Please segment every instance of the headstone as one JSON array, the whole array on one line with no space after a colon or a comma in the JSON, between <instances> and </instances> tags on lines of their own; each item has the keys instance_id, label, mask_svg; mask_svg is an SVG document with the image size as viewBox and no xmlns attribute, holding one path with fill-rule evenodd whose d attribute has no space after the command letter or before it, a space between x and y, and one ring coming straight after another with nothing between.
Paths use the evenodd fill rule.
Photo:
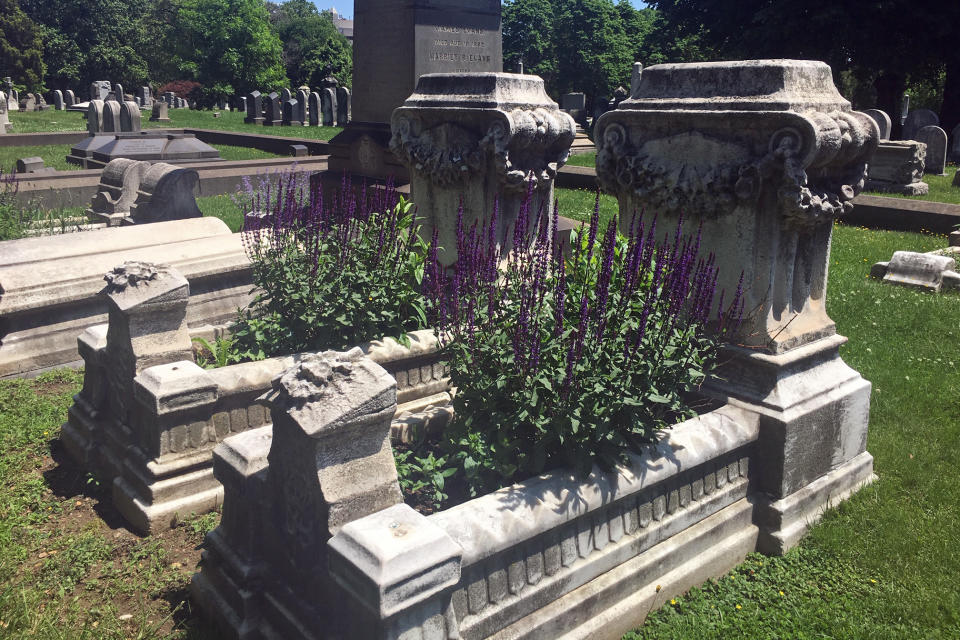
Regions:
<instances>
[{"instance_id":1,"label":"headstone","mask_svg":"<svg viewBox=\"0 0 960 640\"><path fill-rule=\"evenodd\" d=\"M950 160L953 162L960 162L960 123L953 130L951 135Z\"/></svg>"},{"instance_id":2,"label":"headstone","mask_svg":"<svg viewBox=\"0 0 960 640\"><path fill-rule=\"evenodd\" d=\"M118 83L113 83L111 89L115 96L118 102L124 102L124 90L122 84Z\"/></svg>"},{"instance_id":3,"label":"headstone","mask_svg":"<svg viewBox=\"0 0 960 640\"><path fill-rule=\"evenodd\" d=\"M930 125L921 128L916 135L916 140L926 144L926 152L924 166L924 173L938 175L945 175L947 147L947 135L945 131L938 126Z\"/></svg>"},{"instance_id":4,"label":"headstone","mask_svg":"<svg viewBox=\"0 0 960 640\"><path fill-rule=\"evenodd\" d=\"M639 62L635 62L632 67L631 80L631 84L630 95L633 96L637 90L639 86L643 68L643 64Z\"/></svg>"},{"instance_id":5,"label":"headstone","mask_svg":"<svg viewBox=\"0 0 960 640\"><path fill-rule=\"evenodd\" d=\"M150 164L147 162L123 158L117 158L108 163L102 171L98 191L94 196L87 211L88 218L93 222L106 222L108 226L118 226L130 217L130 207L135 202L140 184Z\"/></svg>"},{"instance_id":6,"label":"headstone","mask_svg":"<svg viewBox=\"0 0 960 640\"><path fill-rule=\"evenodd\" d=\"M865 188L874 191L897 193L908 195L923 195L929 192L929 185L922 181L925 165L926 145L915 140L881 141L868 164L868 174Z\"/></svg>"},{"instance_id":7,"label":"headstone","mask_svg":"<svg viewBox=\"0 0 960 640\"><path fill-rule=\"evenodd\" d=\"M928 109L916 109L910 111L903 126L902 137L903 140L915 140L920 129L926 126L934 126L939 125L939 119L936 113Z\"/></svg>"},{"instance_id":8,"label":"headstone","mask_svg":"<svg viewBox=\"0 0 960 640\"><path fill-rule=\"evenodd\" d=\"M8 93L8 111L19 111L19 91L11 87Z\"/></svg>"},{"instance_id":9,"label":"headstone","mask_svg":"<svg viewBox=\"0 0 960 640\"><path fill-rule=\"evenodd\" d=\"M282 109L279 95L275 92L272 92L265 97L263 102L264 108L264 126L280 126L282 121Z\"/></svg>"},{"instance_id":10,"label":"headstone","mask_svg":"<svg viewBox=\"0 0 960 640\"><path fill-rule=\"evenodd\" d=\"M87 111L87 129L91 136L98 136L104 129L104 101L97 99L90 99Z\"/></svg>"},{"instance_id":11,"label":"headstone","mask_svg":"<svg viewBox=\"0 0 960 640\"><path fill-rule=\"evenodd\" d=\"M292 144L289 148L289 155L293 157L305 157L309 155L307 146L302 144Z\"/></svg>"},{"instance_id":12,"label":"headstone","mask_svg":"<svg viewBox=\"0 0 960 640\"><path fill-rule=\"evenodd\" d=\"M307 112L309 92L303 89L298 89L296 98L297 104L294 119L300 126L304 126L308 124L307 116Z\"/></svg>"},{"instance_id":13,"label":"headstone","mask_svg":"<svg viewBox=\"0 0 960 640\"><path fill-rule=\"evenodd\" d=\"M127 101L121 104L120 119L120 123L121 131L126 132L137 132L141 131L141 114L139 105L131 101Z\"/></svg>"},{"instance_id":14,"label":"headstone","mask_svg":"<svg viewBox=\"0 0 960 640\"><path fill-rule=\"evenodd\" d=\"M288 88L283 88L280 93L281 102L284 103L294 98L293 97L292 93Z\"/></svg>"},{"instance_id":15,"label":"headstone","mask_svg":"<svg viewBox=\"0 0 960 640\"><path fill-rule=\"evenodd\" d=\"M154 102L151 115L149 119L152 122L169 122L170 120L168 114L168 105L166 101L163 100L159 100Z\"/></svg>"},{"instance_id":16,"label":"headstone","mask_svg":"<svg viewBox=\"0 0 960 640\"><path fill-rule=\"evenodd\" d=\"M296 113L298 105L297 100L291 99L283 102L282 109L282 126L290 126L295 123Z\"/></svg>"},{"instance_id":17,"label":"headstone","mask_svg":"<svg viewBox=\"0 0 960 640\"><path fill-rule=\"evenodd\" d=\"M242 96L238 98L239 104L239 110L245 113L246 113L247 109L247 98L243 96Z\"/></svg>"},{"instance_id":18,"label":"headstone","mask_svg":"<svg viewBox=\"0 0 960 640\"><path fill-rule=\"evenodd\" d=\"M255 90L248 94L246 101L246 116L243 122L250 124L262 124L264 121L262 95L260 92Z\"/></svg>"},{"instance_id":19,"label":"headstone","mask_svg":"<svg viewBox=\"0 0 960 640\"><path fill-rule=\"evenodd\" d=\"M310 126L319 126L321 123L321 102L320 95L316 92L311 92L308 99L309 109L308 107L309 123Z\"/></svg>"},{"instance_id":20,"label":"headstone","mask_svg":"<svg viewBox=\"0 0 960 640\"><path fill-rule=\"evenodd\" d=\"M37 103L36 96L32 93L27 93L25 98L20 106L22 110L28 112L37 111Z\"/></svg>"},{"instance_id":21,"label":"headstone","mask_svg":"<svg viewBox=\"0 0 960 640\"><path fill-rule=\"evenodd\" d=\"M71 89L66 90L64 95L65 103L66 107L72 107L76 102L76 96Z\"/></svg>"},{"instance_id":22,"label":"headstone","mask_svg":"<svg viewBox=\"0 0 960 640\"><path fill-rule=\"evenodd\" d=\"M152 89L148 86L142 86L137 89L136 97L139 98L141 106L145 108L149 108L152 107Z\"/></svg>"},{"instance_id":23,"label":"headstone","mask_svg":"<svg viewBox=\"0 0 960 640\"><path fill-rule=\"evenodd\" d=\"M105 101L108 95L111 91L111 83L108 81L95 81L90 84L89 97L92 100L98 100Z\"/></svg>"},{"instance_id":24,"label":"headstone","mask_svg":"<svg viewBox=\"0 0 960 640\"><path fill-rule=\"evenodd\" d=\"M323 126L334 126L335 120L334 120L336 109L336 96L335 89L328 87L322 90L321 95L321 102L322 122Z\"/></svg>"},{"instance_id":25,"label":"headstone","mask_svg":"<svg viewBox=\"0 0 960 640\"><path fill-rule=\"evenodd\" d=\"M443 72L499 72L503 71L500 2L496 0L421 0L399 3L389 0L357 0L354 9L354 93L357 100L357 110L352 119L363 122L389 123L393 109L401 105L414 90L417 78L423 74Z\"/></svg>"},{"instance_id":26,"label":"headstone","mask_svg":"<svg viewBox=\"0 0 960 640\"><path fill-rule=\"evenodd\" d=\"M351 119L351 101L350 90L346 87L337 87L336 92L336 125L344 128Z\"/></svg>"},{"instance_id":27,"label":"headstone","mask_svg":"<svg viewBox=\"0 0 960 640\"><path fill-rule=\"evenodd\" d=\"M199 181L199 173L194 169L181 167L161 162L151 165L144 174L139 187L136 201L130 206L130 215L135 224L140 224L200 217L203 215L197 205L194 192Z\"/></svg>"},{"instance_id":28,"label":"headstone","mask_svg":"<svg viewBox=\"0 0 960 640\"><path fill-rule=\"evenodd\" d=\"M111 100L104 103L103 114L103 132L118 132L122 131L120 124L120 116L121 106L119 102Z\"/></svg>"},{"instance_id":29,"label":"headstone","mask_svg":"<svg viewBox=\"0 0 960 640\"><path fill-rule=\"evenodd\" d=\"M909 286L932 291L940 291L944 284L944 276L948 275L948 280L955 281L956 260L950 256L904 251L896 251L888 263L875 263L871 269L871 274L875 277L882 277L883 281L887 283Z\"/></svg>"},{"instance_id":30,"label":"headstone","mask_svg":"<svg viewBox=\"0 0 960 640\"><path fill-rule=\"evenodd\" d=\"M877 123L880 133L880 140L889 140L892 123L888 114L881 110L877 109L868 109L863 112L872 118Z\"/></svg>"},{"instance_id":31,"label":"headstone","mask_svg":"<svg viewBox=\"0 0 960 640\"><path fill-rule=\"evenodd\" d=\"M54 105L55 109L59 111L64 110L66 106L64 101L64 97L62 91L56 89L53 93L53 97Z\"/></svg>"},{"instance_id":32,"label":"headstone","mask_svg":"<svg viewBox=\"0 0 960 640\"><path fill-rule=\"evenodd\" d=\"M8 112L8 107L6 95L4 92L0 91L0 135L8 133L10 126Z\"/></svg>"},{"instance_id":33,"label":"headstone","mask_svg":"<svg viewBox=\"0 0 960 640\"><path fill-rule=\"evenodd\" d=\"M560 108L572 116L577 123L583 127L586 123L586 97L584 93L570 93L561 95Z\"/></svg>"},{"instance_id":34,"label":"headstone","mask_svg":"<svg viewBox=\"0 0 960 640\"><path fill-rule=\"evenodd\" d=\"M175 93L167 91L162 94L162 99L165 101L169 108L174 108L174 103Z\"/></svg>"},{"instance_id":35,"label":"headstone","mask_svg":"<svg viewBox=\"0 0 960 640\"><path fill-rule=\"evenodd\" d=\"M45 167L43 159L37 156L21 158L16 161L16 167L15 172L19 174L22 173L47 173L53 171L52 167L49 169Z\"/></svg>"}]
</instances>

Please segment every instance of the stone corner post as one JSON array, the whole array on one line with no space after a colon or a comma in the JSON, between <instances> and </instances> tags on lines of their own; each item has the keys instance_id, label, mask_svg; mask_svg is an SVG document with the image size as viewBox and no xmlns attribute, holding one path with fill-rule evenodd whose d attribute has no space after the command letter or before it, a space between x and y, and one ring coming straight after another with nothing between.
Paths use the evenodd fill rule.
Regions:
<instances>
[{"instance_id":1,"label":"stone corner post","mask_svg":"<svg viewBox=\"0 0 960 640\"><path fill-rule=\"evenodd\" d=\"M419 78L415 91L392 115L390 148L401 163L410 168L411 196L424 223L424 233L429 237L435 227L438 231L441 261L448 266L456 261L456 225L458 206L463 202L465 228L492 215L495 201L499 198L498 235L503 249L508 250L509 232L532 181L533 195L531 210L534 217L542 205L549 211L553 204L554 181L557 169L565 163L576 132L576 124L545 92L542 79L536 76L501 73L466 73L462 74L425 74Z\"/></svg>"},{"instance_id":2,"label":"stone corner post","mask_svg":"<svg viewBox=\"0 0 960 640\"><path fill-rule=\"evenodd\" d=\"M655 65L642 71L635 94L601 117L596 127L597 171L602 187L619 198L622 229L628 229L634 211L667 218L670 228L682 214L688 232L703 224L701 251L717 255L721 287L729 302L743 273L745 319L718 379L710 381L708 393L761 414L761 434L756 455L755 481L770 503L759 508L760 550L776 554L794 545L809 525L831 501L847 496L872 478L872 459L865 449L871 385L840 359L838 349L844 342L825 310L828 263L833 220L853 207L851 201L863 187L867 166L879 140L878 126L867 114L855 112L836 90L828 65L814 61L767 60L753 61Z\"/></svg>"}]
</instances>

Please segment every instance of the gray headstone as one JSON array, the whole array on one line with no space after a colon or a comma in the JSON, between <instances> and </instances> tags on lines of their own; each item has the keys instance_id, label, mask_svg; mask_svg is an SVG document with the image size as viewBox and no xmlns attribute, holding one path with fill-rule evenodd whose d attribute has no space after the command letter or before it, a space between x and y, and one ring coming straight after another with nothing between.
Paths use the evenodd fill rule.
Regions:
<instances>
[{"instance_id":1,"label":"gray headstone","mask_svg":"<svg viewBox=\"0 0 960 640\"><path fill-rule=\"evenodd\" d=\"M149 119L152 122L169 122L168 109L169 108L167 102L163 100L159 100L154 102L151 115Z\"/></svg>"},{"instance_id":2,"label":"gray headstone","mask_svg":"<svg viewBox=\"0 0 960 640\"><path fill-rule=\"evenodd\" d=\"M246 116L243 122L250 124L260 124L264 121L263 114L262 94L258 91L254 90L247 95L246 100Z\"/></svg>"},{"instance_id":3,"label":"gray headstone","mask_svg":"<svg viewBox=\"0 0 960 640\"><path fill-rule=\"evenodd\" d=\"M868 109L863 112L872 118L877 123L880 133L880 140L889 140L892 124L890 116L883 111L878 109Z\"/></svg>"},{"instance_id":4,"label":"gray headstone","mask_svg":"<svg viewBox=\"0 0 960 640\"><path fill-rule=\"evenodd\" d=\"M944 175L946 162L947 146L947 135L945 131L938 126L931 125L921 128L916 135L916 140L927 144L926 151L924 173L939 175Z\"/></svg>"},{"instance_id":5,"label":"gray headstone","mask_svg":"<svg viewBox=\"0 0 960 640\"><path fill-rule=\"evenodd\" d=\"M631 80L631 84L630 95L632 96L637 90L639 86L643 68L643 64L639 62L635 62L632 67Z\"/></svg>"},{"instance_id":6,"label":"gray headstone","mask_svg":"<svg viewBox=\"0 0 960 640\"><path fill-rule=\"evenodd\" d=\"M53 98L54 106L56 110L65 110L65 104L63 94L61 90L55 90L53 93Z\"/></svg>"},{"instance_id":7,"label":"gray headstone","mask_svg":"<svg viewBox=\"0 0 960 640\"><path fill-rule=\"evenodd\" d=\"M16 173L33 173L42 172L44 168L44 163L43 158L34 156L34 157L19 158L16 162Z\"/></svg>"},{"instance_id":8,"label":"gray headstone","mask_svg":"<svg viewBox=\"0 0 960 640\"><path fill-rule=\"evenodd\" d=\"M336 124L341 127L345 126L351 119L351 101L350 90L346 87L337 87L336 92Z\"/></svg>"},{"instance_id":9,"label":"gray headstone","mask_svg":"<svg viewBox=\"0 0 960 640\"><path fill-rule=\"evenodd\" d=\"M292 93L288 88L282 89L280 94L281 102L284 103L294 98L293 97Z\"/></svg>"},{"instance_id":10,"label":"gray headstone","mask_svg":"<svg viewBox=\"0 0 960 640\"><path fill-rule=\"evenodd\" d=\"M307 124L307 112L309 92L305 90L301 89L297 91L297 99L296 97L297 104L294 119L296 121L302 126Z\"/></svg>"},{"instance_id":11,"label":"gray headstone","mask_svg":"<svg viewBox=\"0 0 960 640\"><path fill-rule=\"evenodd\" d=\"M103 116L103 132L121 132L120 117L121 106L119 102L111 100L104 103Z\"/></svg>"},{"instance_id":12,"label":"gray headstone","mask_svg":"<svg viewBox=\"0 0 960 640\"><path fill-rule=\"evenodd\" d=\"M152 92L149 86L142 86L137 89L136 97L139 98L141 106L147 108L151 107L153 102L152 97Z\"/></svg>"},{"instance_id":13,"label":"gray headstone","mask_svg":"<svg viewBox=\"0 0 960 640\"><path fill-rule=\"evenodd\" d=\"M954 162L960 162L960 123L952 130L951 137L950 155L949 159Z\"/></svg>"},{"instance_id":14,"label":"gray headstone","mask_svg":"<svg viewBox=\"0 0 960 640\"><path fill-rule=\"evenodd\" d=\"M89 97L90 99L105 100L111 91L111 83L108 81L93 81L90 86Z\"/></svg>"},{"instance_id":15,"label":"gray headstone","mask_svg":"<svg viewBox=\"0 0 960 640\"><path fill-rule=\"evenodd\" d=\"M97 99L91 99L88 104L87 115L87 129L91 136L99 135L103 130L103 121L104 101Z\"/></svg>"},{"instance_id":16,"label":"gray headstone","mask_svg":"<svg viewBox=\"0 0 960 640\"><path fill-rule=\"evenodd\" d=\"M329 87L322 89L321 96L321 100L322 122L323 126L334 126L334 119L336 108L336 94L334 88Z\"/></svg>"},{"instance_id":17,"label":"gray headstone","mask_svg":"<svg viewBox=\"0 0 960 640\"><path fill-rule=\"evenodd\" d=\"M115 96L118 102L124 102L124 89L121 83L114 83L111 88L112 92Z\"/></svg>"},{"instance_id":18,"label":"gray headstone","mask_svg":"<svg viewBox=\"0 0 960 640\"><path fill-rule=\"evenodd\" d=\"M293 157L304 157L308 156L308 149L306 145L300 144L292 144L289 148L289 155Z\"/></svg>"},{"instance_id":19,"label":"gray headstone","mask_svg":"<svg viewBox=\"0 0 960 640\"><path fill-rule=\"evenodd\" d=\"M565 111L574 110L580 110L585 109L586 102L584 93L570 93L561 95L560 108Z\"/></svg>"},{"instance_id":20,"label":"gray headstone","mask_svg":"<svg viewBox=\"0 0 960 640\"><path fill-rule=\"evenodd\" d=\"M0 90L0 135L8 133L9 125L10 125L9 121L7 99L6 94Z\"/></svg>"},{"instance_id":21,"label":"gray headstone","mask_svg":"<svg viewBox=\"0 0 960 640\"><path fill-rule=\"evenodd\" d=\"M282 121L282 109L279 95L275 92L271 92L268 96L265 97L263 102L264 106L264 120L263 124L266 126L279 126Z\"/></svg>"},{"instance_id":22,"label":"gray headstone","mask_svg":"<svg viewBox=\"0 0 960 640\"><path fill-rule=\"evenodd\" d=\"M308 104L309 126L320 126L321 108L321 101L319 93L315 92L311 92L308 99Z\"/></svg>"},{"instance_id":23,"label":"gray headstone","mask_svg":"<svg viewBox=\"0 0 960 640\"><path fill-rule=\"evenodd\" d=\"M939 125L939 119L936 113L928 109L917 109L909 112L906 121L903 126L902 137L905 140L915 140L920 129L926 126Z\"/></svg>"},{"instance_id":24,"label":"gray headstone","mask_svg":"<svg viewBox=\"0 0 960 640\"><path fill-rule=\"evenodd\" d=\"M876 275L885 268L884 282L910 286L934 291L938 291L942 288L945 272L953 272L957 265L952 257L932 254L904 251L896 251L887 265L880 263L875 264L871 272Z\"/></svg>"},{"instance_id":25,"label":"gray headstone","mask_svg":"<svg viewBox=\"0 0 960 640\"><path fill-rule=\"evenodd\" d=\"M281 124L284 126L290 126L295 123L296 113L298 107L297 100L291 99L283 102L282 109L282 120Z\"/></svg>"},{"instance_id":26,"label":"gray headstone","mask_svg":"<svg viewBox=\"0 0 960 640\"><path fill-rule=\"evenodd\" d=\"M141 114L139 105L135 102L130 101L126 101L121 104L120 117L120 123L121 131L128 132L137 132L141 131Z\"/></svg>"},{"instance_id":27,"label":"gray headstone","mask_svg":"<svg viewBox=\"0 0 960 640\"><path fill-rule=\"evenodd\" d=\"M194 169L180 167L161 162L154 164L146 171L140 184L137 200L130 208L131 217L137 224L167 221L198 217L203 216L196 203L194 192L199 180L198 172Z\"/></svg>"},{"instance_id":28,"label":"gray headstone","mask_svg":"<svg viewBox=\"0 0 960 640\"><path fill-rule=\"evenodd\" d=\"M245 113L246 113L247 109L247 98L243 96L239 97L239 110Z\"/></svg>"},{"instance_id":29,"label":"gray headstone","mask_svg":"<svg viewBox=\"0 0 960 640\"><path fill-rule=\"evenodd\" d=\"M73 91L69 89L65 91L64 96L66 107L72 107L76 102L76 97Z\"/></svg>"},{"instance_id":30,"label":"gray headstone","mask_svg":"<svg viewBox=\"0 0 960 640\"><path fill-rule=\"evenodd\" d=\"M423 74L445 72L502 72L501 3L496 0L412 0L403 4L387 0L357 0L354 5L354 25L353 92L357 99L357 112L351 117L358 122L389 123L393 110L401 105L413 91L418 77Z\"/></svg>"},{"instance_id":31,"label":"gray headstone","mask_svg":"<svg viewBox=\"0 0 960 640\"><path fill-rule=\"evenodd\" d=\"M37 101L36 96L32 93L27 93L25 98L20 106L22 110L29 112L37 110Z\"/></svg>"}]
</instances>

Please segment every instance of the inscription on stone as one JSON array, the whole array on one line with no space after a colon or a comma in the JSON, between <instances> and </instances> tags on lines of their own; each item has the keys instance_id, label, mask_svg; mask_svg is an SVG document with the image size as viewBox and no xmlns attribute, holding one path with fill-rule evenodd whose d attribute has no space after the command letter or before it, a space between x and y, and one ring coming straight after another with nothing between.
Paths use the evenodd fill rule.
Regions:
<instances>
[{"instance_id":1,"label":"inscription on stone","mask_svg":"<svg viewBox=\"0 0 960 640\"><path fill-rule=\"evenodd\" d=\"M114 155L123 157L126 153L132 156L147 154L161 154L167 142L165 138L161 139L135 139L119 140L114 148Z\"/></svg>"},{"instance_id":2,"label":"inscription on stone","mask_svg":"<svg viewBox=\"0 0 960 640\"><path fill-rule=\"evenodd\" d=\"M427 45L422 50L423 57L419 66L423 73L434 72L467 72L499 70L500 46L499 33L488 29L466 26L434 25L418 25L418 43ZM491 46L496 46L496 51L491 50ZM432 36L429 40L425 40L425 36Z\"/></svg>"}]
</instances>

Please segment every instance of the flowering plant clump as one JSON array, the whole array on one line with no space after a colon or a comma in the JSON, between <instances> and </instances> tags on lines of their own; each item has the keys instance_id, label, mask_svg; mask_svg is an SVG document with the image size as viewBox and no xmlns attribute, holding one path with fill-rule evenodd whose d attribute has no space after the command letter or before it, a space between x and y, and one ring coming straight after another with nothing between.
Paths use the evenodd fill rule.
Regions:
<instances>
[{"instance_id":1,"label":"flowering plant clump","mask_svg":"<svg viewBox=\"0 0 960 640\"><path fill-rule=\"evenodd\" d=\"M389 184L384 188L355 190L346 178L332 198L325 202L321 186L307 187L301 174L284 174L275 182L265 182L257 188L248 187L243 205L248 212L243 232L244 246L253 263L254 281L260 293L232 326L234 359L259 359L273 355L324 349L346 349L366 341L388 335L402 339L407 331L423 328L426 322L424 300L420 291L428 246L420 239L411 206Z\"/></svg>"},{"instance_id":2,"label":"flowering plant clump","mask_svg":"<svg viewBox=\"0 0 960 640\"><path fill-rule=\"evenodd\" d=\"M513 248L502 256L494 241L497 211L483 227L463 228L462 211L458 217L458 262L452 275L445 274L436 264L437 238L433 238L424 285L430 299L430 311L451 367L451 384L456 388L453 423L446 429L444 447L461 462L471 494L486 491L555 467L568 466L585 476L594 464L608 470L627 459L626 453L653 439L658 431L691 414L690 397L714 366L722 336L737 325L743 306L740 288L725 309L721 292L717 313L712 316L717 277L714 255L699 256L700 237L681 236L681 220L671 238L657 242L655 217L646 227L639 217L627 236L618 233L616 219L600 230L599 198L588 229L573 232L567 247L558 240L558 211L532 213L527 204L521 209L513 234Z\"/></svg>"}]
</instances>

